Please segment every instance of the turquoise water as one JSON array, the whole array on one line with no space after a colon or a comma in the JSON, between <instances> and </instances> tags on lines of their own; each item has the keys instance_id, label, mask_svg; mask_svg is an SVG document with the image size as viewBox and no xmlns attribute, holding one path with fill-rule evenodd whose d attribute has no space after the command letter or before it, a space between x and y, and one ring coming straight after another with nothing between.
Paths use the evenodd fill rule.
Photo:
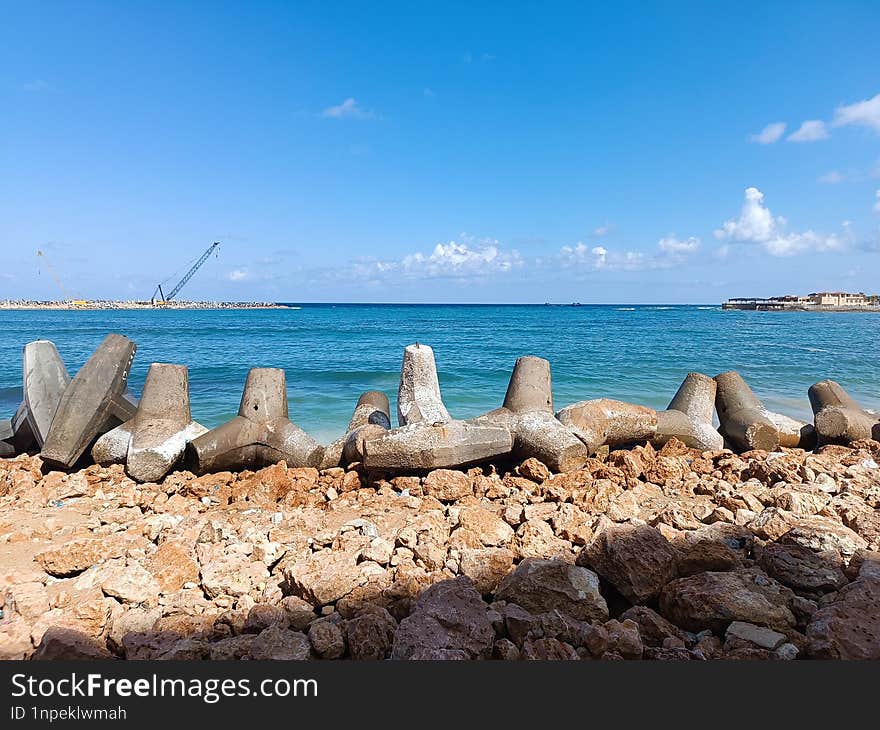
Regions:
<instances>
[{"instance_id":1,"label":"turquoise water","mask_svg":"<svg viewBox=\"0 0 880 730\"><path fill-rule=\"evenodd\" d=\"M193 416L207 426L217 425L236 413L247 370L256 365L286 369L291 417L320 440L327 442L343 432L359 394L366 389L385 390L394 406L403 346L417 341L434 347L445 401L454 417L471 417L500 405L515 358L526 353L547 357L552 363L556 406L596 397L618 398L658 408L666 406L686 373L694 369L711 375L737 368L769 408L811 419L806 393L813 381L833 377L867 407L880 408L880 315L869 313L786 313L723 311L717 307L587 306L351 305L302 305L301 309L190 311L0 311L0 418L12 415L21 398L21 347L31 339L53 339L73 375L110 330L127 335L139 344L130 380L132 390L138 395L151 361L188 364Z\"/></svg>"}]
</instances>

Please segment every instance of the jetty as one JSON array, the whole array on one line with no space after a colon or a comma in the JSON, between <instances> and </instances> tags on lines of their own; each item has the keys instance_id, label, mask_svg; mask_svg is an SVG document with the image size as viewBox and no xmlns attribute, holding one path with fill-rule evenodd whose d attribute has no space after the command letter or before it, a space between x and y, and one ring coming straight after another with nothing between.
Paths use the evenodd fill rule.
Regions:
<instances>
[{"instance_id":1,"label":"jetty","mask_svg":"<svg viewBox=\"0 0 880 730\"><path fill-rule=\"evenodd\" d=\"M757 297L739 297L731 298L721 304L723 310L767 311L867 311L880 312L880 295L867 295L863 293L833 292L818 292L805 295L788 295L765 298Z\"/></svg>"}]
</instances>

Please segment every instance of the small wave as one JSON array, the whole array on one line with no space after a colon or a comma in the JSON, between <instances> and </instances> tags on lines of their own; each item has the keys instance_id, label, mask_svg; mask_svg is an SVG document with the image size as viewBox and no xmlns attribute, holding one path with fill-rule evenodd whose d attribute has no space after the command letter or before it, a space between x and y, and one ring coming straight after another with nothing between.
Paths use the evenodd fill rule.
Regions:
<instances>
[{"instance_id":1,"label":"small wave","mask_svg":"<svg viewBox=\"0 0 880 730\"><path fill-rule=\"evenodd\" d=\"M626 307L624 308L617 308L616 312L617 311L635 311L635 308L633 307Z\"/></svg>"},{"instance_id":2,"label":"small wave","mask_svg":"<svg viewBox=\"0 0 880 730\"><path fill-rule=\"evenodd\" d=\"M713 310L718 309L718 307L704 306L700 306L696 308L699 310Z\"/></svg>"}]
</instances>

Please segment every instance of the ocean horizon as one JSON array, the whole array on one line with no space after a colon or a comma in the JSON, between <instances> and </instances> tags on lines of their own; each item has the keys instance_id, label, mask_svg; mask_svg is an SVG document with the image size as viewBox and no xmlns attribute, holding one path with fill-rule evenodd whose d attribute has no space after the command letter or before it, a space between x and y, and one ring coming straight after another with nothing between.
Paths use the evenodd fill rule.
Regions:
<instances>
[{"instance_id":1,"label":"ocean horizon","mask_svg":"<svg viewBox=\"0 0 880 730\"><path fill-rule=\"evenodd\" d=\"M737 369L769 409L812 421L807 392L809 385L825 378L837 379L864 407L880 409L880 364L869 356L880 341L880 319L855 313L722 311L720 305L624 304L377 304L289 302L290 309L238 310L0 310L0 417L11 417L21 400L21 348L32 339L54 340L72 376L109 332L123 333L139 344L129 381L132 392L139 396L150 362L172 362L189 366L192 417L211 428L236 414L246 374L251 367L280 367L286 371L291 419L325 444L343 433L360 392L376 389L385 392L391 401L394 421L400 363L406 345L417 341L434 347L443 397L453 417L468 418L500 406L516 357L529 354L548 358L553 368L554 401L557 408L580 400L609 397L664 409L689 371L711 374Z\"/></svg>"}]
</instances>

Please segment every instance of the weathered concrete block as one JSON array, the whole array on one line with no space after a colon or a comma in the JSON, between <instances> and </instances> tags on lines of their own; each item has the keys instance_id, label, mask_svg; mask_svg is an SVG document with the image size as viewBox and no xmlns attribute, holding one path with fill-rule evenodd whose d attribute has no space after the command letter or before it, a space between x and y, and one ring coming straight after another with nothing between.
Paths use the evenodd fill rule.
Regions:
<instances>
[{"instance_id":1,"label":"weathered concrete block","mask_svg":"<svg viewBox=\"0 0 880 730\"><path fill-rule=\"evenodd\" d=\"M344 434L325 448L320 468L325 469L340 466L346 467L350 464L363 461L363 443L366 439L379 436L391 428L389 401L387 395L379 391L366 391L359 398L352 416Z\"/></svg>"},{"instance_id":2,"label":"weathered concrete block","mask_svg":"<svg viewBox=\"0 0 880 730\"><path fill-rule=\"evenodd\" d=\"M880 416L864 410L844 389L840 384L832 380L823 380L811 386L808 392L809 399L814 413L815 427L818 437L819 444L836 443L846 444L859 439L880 439Z\"/></svg>"},{"instance_id":3,"label":"weathered concrete block","mask_svg":"<svg viewBox=\"0 0 880 730\"><path fill-rule=\"evenodd\" d=\"M180 461L187 443L208 430L192 420L189 402L188 373L187 366L153 363L148 373L139 406L134 418L100 437L92 449L93 460L101 464L125 462L128 475L138 482L159 481Z\"/></svg>"},{"instance_id":4,"label":"weathered concrete block","mask_svg":"<svg viewBox=\"0 0 880 730\"><path fill-rule=\"evenodd\" d=\"M258 469L284 460L291 467L320 466L325 448L289 419L285 375L283 370L272 368L252 368L248 375L239 410L239 416L195 439L187 445L186 460L194 472L201 473L224 470Z\"/></svg>"},{"instance_id":5,"label":"weathered concrete block","mask_svg":"<svg viewBox=\"0 0 880 730\"><path fill-rule=\"evenodd\" d=\"M393 429L380 435L366 439L363 444L364 453L363 462L366 468L380 470L422 470L460 467L508 454L513 450L513 436L507 428L488 425L479 425L461 421L452 420L445 423L418 423Z\"/></svg>"},{"instance_id":6,"label":"weathered concrete block","mask_svg":"<svg viewBox=\"0 0 880 730\"><path fill-rule=\"evenodd\" d=\"M41 453L42 458L48 465L65 469L72 467L96 436L113 427L131 413L131 404L125 393L131 364L137 348L136 344L126 337L116 334L109 334L65 389L50 425Z\"/></svg>"},{"instance_id":7,"label":"weathered concrete block","mask_svg":"<svg viewBox=\"0 0 880 730\"><path fill-rule=\"evenodd\" d=\"M586 447L572 431L553 416L552 380L550 363L545 359L533 356L523 356L516 361L502 407L472 420L474 424L499 426L510 430L514 435L513 454L519 458L537 458L554 472L567 472L582 467L589 455Z\"/></svg>"},{"instance_id":8,"label":"weathered concrete block","mask_svg":"<svg viewBox=\"0 0 880 730\"><path fill-rule=\"evenodd\" d=\"M655 446L661 446L674 437L678 439L690 447L702 450L715 450L723 448L724 438L713 425L713 420L716 392L716 383L714 378L696 372L688 374L666 410L657 412L657 430L652 442Z\"/></svg>"},{"instance_id":9,"label":"weathered concrete block","mask_svg":"<svg viewBox=\"0 0 880 730\"><path fill-rule=\"evenodd\" d=\"M0 423L0 454L12 455L25 452L33 448L40 449L43 444L63 393L70 381L67 370L54 344L47 340L38 340L26 344L23 349L23 401L13 418Z\"/></svg>"},{"instance_id":10,"label":"weathered concrete block","mask_svg":"<svg viewBox=\"0 0 880 730\"><path fill-rule=\"evenodd\" d=\"M736 370L717 375L716 408L720 423L720 431L730 444L741 450L760 449L768 451L776 450L780 446L798 446L809 449L814 443L813 430L810 425L785 416L768 411Z\"/></svg>"},{"instance_id":11,"label":"weathered concrete block","mask_svg":"<svg viewBox=\"0 0 880 730\"><path fill-rule=\"evenodd\" d=\"M658 418L656 411L646 407L615 400L602 398L575 403L560 410L556 415L559 421L565 425L584 443L592 455L601 445L616 446L628 443L652 439L656 433Z\"/></svg>"},{"instance_id":12,"label":"weathered concrete block","mask_svg":"<svg viewBox=\"0 0 880 730\"><path fill-rule=\"evenodd\" d=\"M417 423L434 423L452 420L442 400L433 350L429 346L416 343L405 348L398 394L398 419L401 426Z\"/></svg>"}]
</instances>

